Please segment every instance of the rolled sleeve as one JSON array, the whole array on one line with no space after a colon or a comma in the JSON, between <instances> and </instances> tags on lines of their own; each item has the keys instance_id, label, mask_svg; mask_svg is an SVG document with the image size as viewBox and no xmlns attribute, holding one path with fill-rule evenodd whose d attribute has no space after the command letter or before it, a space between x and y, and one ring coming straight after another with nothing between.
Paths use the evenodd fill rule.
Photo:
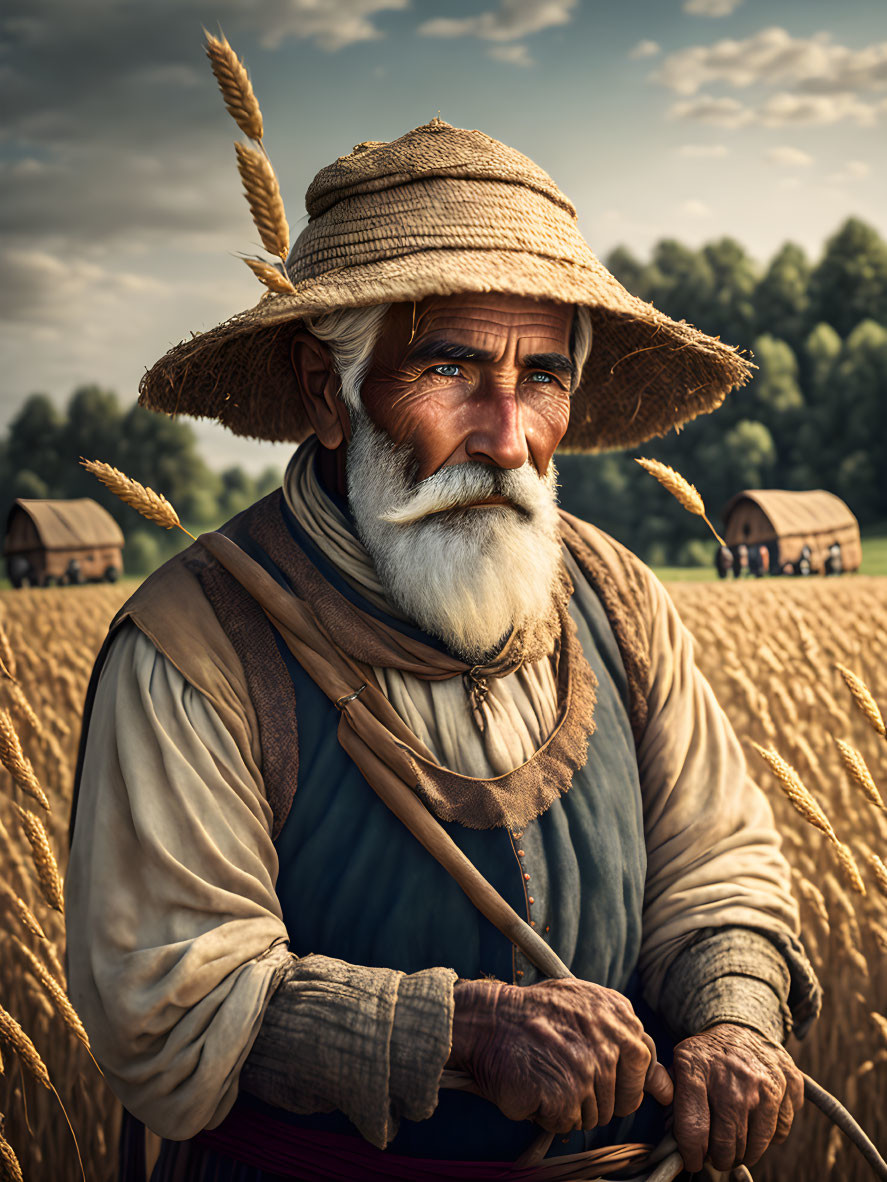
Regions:
<instances>
[{"instance_id":1,"label":"rolled sleeve","mask_svg":"<svg viewBox=\"0 0 887 1182\"><path fill-rule=\"evenodd\" d=\"M407 975L389 969L357 966L325 956L314 955L292 960L283 972L241 1076L241 1086L267 1103L297 1113L343 1111L366 1140L383 1149L396 1133L400 1115L417 1121L429 1117L436 1107L438 1084L451 1047L454 971L438 968Z\"/></svg>"}]
</instances>

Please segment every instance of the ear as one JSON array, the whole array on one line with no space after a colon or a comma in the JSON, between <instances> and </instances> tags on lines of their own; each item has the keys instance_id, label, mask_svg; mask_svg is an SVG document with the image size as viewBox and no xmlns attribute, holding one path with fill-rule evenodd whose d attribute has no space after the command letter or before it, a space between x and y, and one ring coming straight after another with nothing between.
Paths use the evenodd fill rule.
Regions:
<instances>
[{"instance_id":1,"label":"ear","mask_svg":"<svg viewBox=\"0 0 887 1182\"><path fill-rule=\"evenodd\" d=\"M306 330L299 329L293 334L290 352L291 362L303 407L307 417L319 441L324 447L333 450L350 437L350 422L347 409L339 394L341 384L328 346Z\"/></svg>"}]
</instances>

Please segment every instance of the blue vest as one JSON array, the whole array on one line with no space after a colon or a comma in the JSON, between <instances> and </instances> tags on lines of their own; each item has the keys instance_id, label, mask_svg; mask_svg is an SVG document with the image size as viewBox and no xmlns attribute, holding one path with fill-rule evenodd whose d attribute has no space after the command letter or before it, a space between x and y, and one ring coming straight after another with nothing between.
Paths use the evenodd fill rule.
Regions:
<instances>
[{"instance_id":1,"label":"blue vest","mask_svg":"<svg viewBox=\"0 0 887 1182\"><path fill-rule=\"evenodd\" d=\"M409 972L445 965L467 979L488 975L523 986L539 979L538 972L472 904L461 889L379 799L337 741L338 711L293 657L278 634L278 647L294 685L299 735L298 783L291 808L275 843L279 859L277 892L294 954L321 954L360 964ZM638 768L629 717L625 671L611 627L594 591L568 554L568 565L576 590L569 607L586 658L597 679L596 722L585 765L574 775L572 787L517 835L504 828L476 830L444 822L447 832L486 878L521 916L528 916L528 897L536 927L575 975L627 994L668 1060L669 1049L640 997L636 967L641 940L646 858ZM470 1094L442 1090L435 1114L424 1122L402 1121L390 1151L416 1157L513 1161L539 1134L532 1123L509 1121L489 1102ZM614 1121L605 1128L555 1139L551 1153L573 1153L593 1146L660 1138L664 1113L649 1099L633 1117ZM280 502L291 537L335 588L360 608L439 648L434 638L382 614L345 583L304 534L289 509ZM299 1116L275 1110L275 1116L303 1126L339 1132L355 1132L343 1114ZM247 531L232 531L232 536L285 586L285 576Z\"/></svg>"}]
</instances>

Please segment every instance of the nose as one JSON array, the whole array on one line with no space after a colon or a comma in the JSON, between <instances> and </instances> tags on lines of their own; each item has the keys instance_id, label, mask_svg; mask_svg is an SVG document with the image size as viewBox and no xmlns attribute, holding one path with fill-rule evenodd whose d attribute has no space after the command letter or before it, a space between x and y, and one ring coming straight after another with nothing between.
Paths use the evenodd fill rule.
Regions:
<instances>
[{"instance_id":1,"label":"nose","mask_svg":"<svg viewBox=\"0 0 887 1182\"><path fill-rule=\"evenodd\" d=\"M465 441L465 449L470 459L491 464L504 469L518 469L528 462L529 455L520 401L513 392L503 390L493 393L488 392L478 401L470 431Z\"/></svg>"}]
</instances>

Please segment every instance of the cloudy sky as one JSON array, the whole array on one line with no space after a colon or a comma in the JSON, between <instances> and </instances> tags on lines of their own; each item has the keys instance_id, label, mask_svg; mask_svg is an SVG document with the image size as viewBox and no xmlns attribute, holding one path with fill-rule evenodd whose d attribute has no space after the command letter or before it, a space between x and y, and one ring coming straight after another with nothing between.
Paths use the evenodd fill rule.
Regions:
<instances>
[{"instance_id":1,"label":"cloudy sky","mask_svg":"<svg viewBox=\"0 0 887 1182\"><path fill-rule=\"evenodd\" d=\"M95 380L134 400L140 375L170 345L255 302L262 290L236 255L260 249L233 166L235 126L226 113L202 52L202 27L223 31L247 63L265 116L265 141L280 178L294 236L304 223L303 193L316 170L364 139L391 139L437 114L458 126L477 127L525 152L550 172L579 208L583 231L598 254L624 242L642 255L663 235L696 244L729 232L763 261L789 236L815 254L843 218L854 212L887 233L887 9L883 0L528 0L5 0L0 25L0 184L1 428L27 393L42 389L62 402L77 384ZM199 429L207 457L215 464L277 462L282 453L205 426Z\"/></svg>"}]
</instances>

